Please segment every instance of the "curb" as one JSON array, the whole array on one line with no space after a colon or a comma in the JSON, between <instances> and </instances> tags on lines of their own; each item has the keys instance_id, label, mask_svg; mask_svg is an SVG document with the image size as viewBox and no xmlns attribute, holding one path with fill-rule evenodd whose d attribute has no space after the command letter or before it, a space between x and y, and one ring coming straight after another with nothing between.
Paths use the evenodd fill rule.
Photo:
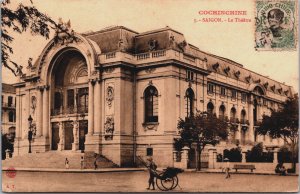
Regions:
<instances>
[{"instance_id":1,"label":"curb","mask_svg":"<svg viewBox=\"0 0 300 194\"><path fill-rule=\"evenodd\" d=\"M253 173L249 172L230 172L230 174L240 174L255 175L274 175L279 176L278 174L271 172L251 172ZM226 172L218 171L201 171L191 170L187 169L189 170L185 170L185 172L203 173L210 173L223 174ZM297 174L288 174L285 176L300 176Z\"/></svg>"},{"instance_id":2,"label":"curb","mask_svg":"<svg viewBox=\"0 0 300 194\"><path fill-rule=\"evenodd\" d=\"M12 170L11 166L8 170L8 168L2 168L2 171L15 171L34 172L48 172L67 173L100 173L119 172L130 172L141 171L145 171L145 169L137 168L110 168L104 169L106 168L100 169L95 169L97 170L91 169L58 169L40 168L13 168Z\"/></svg>"}]
</instances>

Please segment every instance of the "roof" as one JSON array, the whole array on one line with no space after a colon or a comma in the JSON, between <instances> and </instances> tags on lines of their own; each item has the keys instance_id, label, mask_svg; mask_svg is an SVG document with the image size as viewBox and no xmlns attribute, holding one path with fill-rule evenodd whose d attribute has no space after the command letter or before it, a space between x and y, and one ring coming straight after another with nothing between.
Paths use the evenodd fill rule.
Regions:
<instances>
[{"instance_id":1,"label":"roof","mask_svg":"<svg viewBox=\"0 0 300 194\"><path fill-rule=\"evenodd\" d=\"M8 93L16 93L15 88L14 86L9 84L3 83L2 84L2 94L3 92Z\"/></svg>"}]
</instances>

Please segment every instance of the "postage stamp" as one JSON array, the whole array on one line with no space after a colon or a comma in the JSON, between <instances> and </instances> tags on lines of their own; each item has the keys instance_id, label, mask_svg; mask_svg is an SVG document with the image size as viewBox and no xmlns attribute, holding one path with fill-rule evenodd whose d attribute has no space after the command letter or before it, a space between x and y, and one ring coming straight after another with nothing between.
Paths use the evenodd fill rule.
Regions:
<instances>
[{"instance_id":1,"label":"postage stamp","mask_svg":"<svg viewBox=\"0 0 300 194\"><path fill-rule=\"evenodd\" d=\"M297 27L298 21L297 4L297 0L256 0L255 7L255 49L258 50L272 51L291 50L295 50L297 45Z\"/></svg>"}]
</instances>

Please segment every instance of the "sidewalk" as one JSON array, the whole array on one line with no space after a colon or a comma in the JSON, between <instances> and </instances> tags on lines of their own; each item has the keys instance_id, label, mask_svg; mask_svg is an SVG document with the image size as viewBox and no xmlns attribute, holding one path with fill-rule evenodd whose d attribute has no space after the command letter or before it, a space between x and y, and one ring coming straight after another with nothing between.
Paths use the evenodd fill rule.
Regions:
<instances>
[{"instance_id":1,"label":"sidewalk","mask_svg":"<svg viewBox=\"0 0 300 194\"><path fill-rule=\"evenodd\" d=\"M273 171L259 171L255 170L252 172L249 170L238 170L236 173L236 171L231 169L230 173L233 174L245 174L262 175L276 175L280 176ZM197 171L194 169L186 169L185 172L189 172L204 173L225 173L225 172L221 170L223 169L207 169L203 168L205 169L201 169L201 171ZM298 174L287 174L287 176L298 176Z\"/></svg>"},{"instance_id":2,"label":"sidewalk","mask_svg":"<svg viewBox=\"0 0 300 194\"><path fill-rule=\"evenodd\" d=\"M147 171L147 169L145 168L101 168L94 170L96 169L64 169L44 168L19 168L17 167L13 169L16 171L38 172L49 172L70 173L98 173L119 172L126 172L143 171ZM231 174L243 174L264 175L279 175L272 171L258 171L254 170L252 173L250 170L240 170L237 172L234 170L230 170ZM206 173L225 173L220 169L207 169L203 168L205 169L201 169L201 171L197 171L194 169L185 169L184 172ZM9 171L7 167L2 167L2 171ZM287 174L287 176L298 176L298 174ZM157 170L162 172L164 168L158 168Z\"/></svg>"},{"instance_id":3,"label":"sidewalk","mask_svg":"<svg viewBox=\"0 0 300 194\"><path fill-rule=\"evenodd\" d=\"M117 172L129 172L140 171L144 171L147 169L141 168L102 168L101 170L101 168L94 170L96 169L63 169L45 168L19 168L18 167L14 168L15 171L19 171L36 172L50 172L69 173L98 173ZM2 171L11 171L7 168L9 167L2 167Z\"/></svg>"}]
</instances>

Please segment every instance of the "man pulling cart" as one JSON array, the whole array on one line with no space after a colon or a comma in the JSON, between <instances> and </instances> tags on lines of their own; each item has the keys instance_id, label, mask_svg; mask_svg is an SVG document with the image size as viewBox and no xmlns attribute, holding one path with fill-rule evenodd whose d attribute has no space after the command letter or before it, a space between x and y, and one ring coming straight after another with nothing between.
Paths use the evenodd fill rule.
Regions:
<instances>
[{"instance_id":1,"label":"man pulling cart","mask_svg":"<svg viewBox=\"0 0 300 194\"><path fill-rule=\"evenodd\" d=\"M149 187L146 189L150 189L150 188L152 184L152 189L155 190L154 182L154 178L156 178L156 184L159 189L163 191L166 191L175 189L178 185L179 181L177 175L178 174L183 172L183 170L179 168L169 167L168 167L161 172L160 173L156 170L157 166L156 165L151 157L148 158L149 164L147 164L139 155L138 158L145 167L148 168L149 172Z\"/></svg>"}]
</instances>

